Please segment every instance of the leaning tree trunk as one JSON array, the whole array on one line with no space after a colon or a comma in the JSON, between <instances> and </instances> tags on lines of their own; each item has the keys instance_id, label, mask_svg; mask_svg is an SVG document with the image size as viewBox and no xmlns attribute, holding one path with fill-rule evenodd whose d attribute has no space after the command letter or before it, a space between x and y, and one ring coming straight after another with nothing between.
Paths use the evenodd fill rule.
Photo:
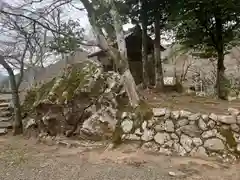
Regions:
<instances>
[{"instance_id":1,"label":"leaning tree trunk","mask_svg":"<svg viewBox=\"0 0 240 180\"><path fill-rule=\"evenodd\" d=\"M122 76L123 82L130 101L130 104L134 107L135 107L139 105L139 100L140 100L138 95L136 86L135 81L130 71L128 62L127 55L125 40L122 27L122 23L120 17L120 16L115 5L115 1L113 0L108 1L110 2L104 2L107 6L111 5L111 12L110 12L114 20L114 25L117 37L118 49L118 51L113 48L109 47L108 43L101 30L98 26L96 22L96 16L95 11L92 4L91 4L89 0L81 0L88 13L89 20L95 34L100 48L107 52L108 54L114 61L118 70Z\"/></svg>"},{"instance_id":2,"label":"leaning tree trunk","mask_svg":"<svg viewBox=\"0 0 240 180\"><path fill-rule=\"evenodd\" d=\"M161 14L157 13L155 15L155 50L154 48L155 54L155 83L156 89L161 90L163 90L164 87L163 72L162 64L161 59L161 55L160 42L161 38L160 29L160 15Z\"/></svg>"},{"instance_id":3,"label":"leaning tree trunk","mask_svg":"<svg viewBox=\"0 0 240 180\"><path fill-rule=\"evenodd\" d=\"M147 1L143 0L141 2L141 14L142 32L142 64L143 70L142 68L143 76L143 82L144 88L147 88L149 86L150 82L148 71L149 70L148 65L148 44L147 27L147 23L148 23L147 19L146 6L146 2Z\"/></svg>"},{"instance_id":4,"label":"leaning tree trunk","mask_svg":"<svg viewBox=\"0 0 240 180\"><path fill-rule=\"evenodd\" d=\"M12 69L5 60L3 56L0 56L0 63L7 71L8 72L11 86L12 98L14 109L14 117L13 130L13 134L16 135L22 134L23 130L22 122L21 111L19 98L18 91L18 86L15 79L15 76Z\"/></svg>"}]
</instances>

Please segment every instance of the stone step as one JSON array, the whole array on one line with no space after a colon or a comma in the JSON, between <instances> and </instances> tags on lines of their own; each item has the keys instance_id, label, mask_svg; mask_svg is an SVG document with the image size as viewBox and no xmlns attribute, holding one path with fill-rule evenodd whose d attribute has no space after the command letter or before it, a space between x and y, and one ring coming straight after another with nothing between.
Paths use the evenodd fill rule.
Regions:
<instances>
[{"instance_id":1,"label":"stone step","mask_svg":"<svg viewBox=\"0 0 240 180\"><path fill-rule=\"evenodd\" d=\"M0 107L0 112L12 112L11 107Z\"/></svg>"},{"instance_id":2,"label":"stone step","mask_svg":"<svg viewBox=\"0 0 240 180\"><path fill-rule=\"evenodd\" d=\"M0 107L10 107L10 103L0 103Z\"/></svg>"},{"instance_id":3,"label":"stone step","mask_svg":"<svg viewBox=\"0 0 240 180\"><path fill-rule=\"evenodd\" d=\"M10 103L11 101L11 99L0 99L0 103Z\"/></svg>"},{"instance_id":4,"label":"stone step","mask_svg":"<svg viewBox=\"0 0 240 180\"><path fill-rule=\"evenodd\" d=\"M3 117L11 117L12 115L12 113L8 110L6 111L0 111L0 118Z\"/></svg>"},{"instance_id":5,"label":"stone step","mask_svg":"<svg viewBox=\"0 0 240 180\"><path fill-rule=\"evenodd\" d=\"M11 128L12 127L12 123L10 122L0 122L0 128Z\"/></svg>"},{"instance_id":6,"label":"stone step","mask_svg":"<svg viewBox=\"0 0 240 180\"><path fill-rule=\"evenodd\" d=\"M0 136L3 135L7 134L8 130L7 128L0 128Z\"/></svg>"},{"instance_id":7,"label":"stone step","mask_svg":"<svg viewBox=\"0 0 240 180\"><path fill-rule=\"evenodd\" d=\"M7 122L11 121L11 117L0 117L0 122Z\"/></svg>"}]
</instances>

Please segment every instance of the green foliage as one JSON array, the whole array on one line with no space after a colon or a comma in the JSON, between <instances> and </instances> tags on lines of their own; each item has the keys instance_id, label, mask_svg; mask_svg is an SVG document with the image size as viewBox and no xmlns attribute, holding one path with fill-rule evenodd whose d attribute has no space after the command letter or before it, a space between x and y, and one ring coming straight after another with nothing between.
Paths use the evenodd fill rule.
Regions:
<instances>
[{"instance_id":1,"label":"green foliage","mask_svg":"<svg viewBox=\"0 0 240 180\"><path fill-rule=\"evenodd\" d=\"M97 23L100 28L104 29L107 34L107 38L108 38L111 40L115 40L116 36L114 28L114 22L112 17L110 13L111 8L110 6L106 6L101 0L96 0L98 1L92 1L93 4L98 18L97 19ZM117 10L121 16L121 21L122 19L123 24L127 22L127 17L126 15L127 7L124 2L125 1L120 0L115 2Z\"/></svg>"},{"instance_id":2,"label":"green foliage","mask_svg":"<svg viewBox=\"0 0 240 180\"><path fill-rule=\"evenodd\" d=\"M83 40L83 33L84 31L79 22L71 20L70 19L67 23L63 23L61 24L61 28L59 32L60 35L59 36L55 36L53 40L50 42L49 47L51 50L60 53L68 53L72 52L78 48Z\"/></svg>"},{"instance_id":3,"label":"green foliage","mask_svg":"<svg viewBox=\"0 0 240 180\"><path fill-rule=\"evenodd\" d=\"M197 55L202 56L201 52L206 57L216 57L218 52L222 50L222 46L225 54L234 46L239 42L240 15L240 0L200 0L202 1L194 0L182 0L178 2L180 2L181 6L179 14L179 22L177 28L177 38L181 44L183 44L198 51Z\"/></svg>"},{"instance_id":4,"label":"green foliage","mask_svg":"<svg viewBox=\"0 0 240 180\"><path fill-rule=\"evenodd\" d=\"M176 15L177 9L178 11L176 0L165 0L161 1L157 0L149 0L143 1L135 0L129 0L125 3L128 7L128 11L127 13L133 24L139 24L141 21L141 11L144 11L147 17L148 23L148 28L153 34L153 26L156 15L160 16L159 17L160 23L160 29L163 30L172 29L173 25L172 21ZM144 2L144 5L141 9L141 3L143 3Z\"/></svg>"}]
</instances>

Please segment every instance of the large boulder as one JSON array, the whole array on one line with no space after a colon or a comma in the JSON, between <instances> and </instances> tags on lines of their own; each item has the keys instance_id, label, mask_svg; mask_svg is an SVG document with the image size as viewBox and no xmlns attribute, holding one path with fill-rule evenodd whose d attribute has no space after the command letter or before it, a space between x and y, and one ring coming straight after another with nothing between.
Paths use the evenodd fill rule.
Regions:
<instances>
[{"instance_id":1,"label":"large boulder","mask_svg":"<svg viewBox=\"0 0 240 180\"><path fill-rule=\"evenodd\" d=\"M128 96L123 87L124 82L119 74L115 72L104 72L100 63L91 60L87 60L73 65L69 65L61 75L38 87L31 89L28 93L23 104L22 108L28 115L27 119L34 119L37 125L39 132L44 132L50 135L55 136L59 134L65 134L66 136L79 135L86 137L91 137L95 139L103 139L110 138L115 142L119 141L124 133L134 133L135 130L140 127L143 122L152 118L153 114L152 109L143 100L138 107L133 107L130 105Z\"/></svg>"},{"instance_id":2,"label":"large boulder","mask_svg":"<svg viewBox=\"0 0 240 180\"><path fill-rule=\"evenodd\" d=\"M122 86L120 75L114 72L104 72L101 64L90 60L87 60L80 63L68 66L60 76L55 78L50 81L32 89L28 93L22 106L24 112L36 120L39 129L50 134L51 135L64 134L69 136L75 133L86 132L90 134L97 134L102 137L105 131L105 130L113 132L116 124L116 114L118 106L118 96L121 96Z\"/></svg>"}]
</instances>

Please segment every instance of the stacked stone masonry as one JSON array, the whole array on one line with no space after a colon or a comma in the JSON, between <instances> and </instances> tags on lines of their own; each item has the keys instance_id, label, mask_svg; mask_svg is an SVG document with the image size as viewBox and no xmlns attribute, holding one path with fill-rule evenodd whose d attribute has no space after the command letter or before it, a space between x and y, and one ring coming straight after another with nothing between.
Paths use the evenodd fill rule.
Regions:
<instances>
[{"instance_id":1,"label":"stacked stone masonry","mask_svg":"<svg viewBox=\"0 0 240 180\"><path fill-rule=\"evenodd\" d=\"M229 107L227 115L192 113L184 110L178 111L171 111L166 108L153 108L153 117L151 120L145 121L141 124L141 127L134 127L133 122L129 119L123 120L121 126L124 133L122 136L122 140L141 141L142 147L145 150L155 151L169 155L174 154L185 156L191 156L204 157L217 155L221 157L231 157L238 158L240 154L240 111Z\"/></svg>"}]
</instances>

